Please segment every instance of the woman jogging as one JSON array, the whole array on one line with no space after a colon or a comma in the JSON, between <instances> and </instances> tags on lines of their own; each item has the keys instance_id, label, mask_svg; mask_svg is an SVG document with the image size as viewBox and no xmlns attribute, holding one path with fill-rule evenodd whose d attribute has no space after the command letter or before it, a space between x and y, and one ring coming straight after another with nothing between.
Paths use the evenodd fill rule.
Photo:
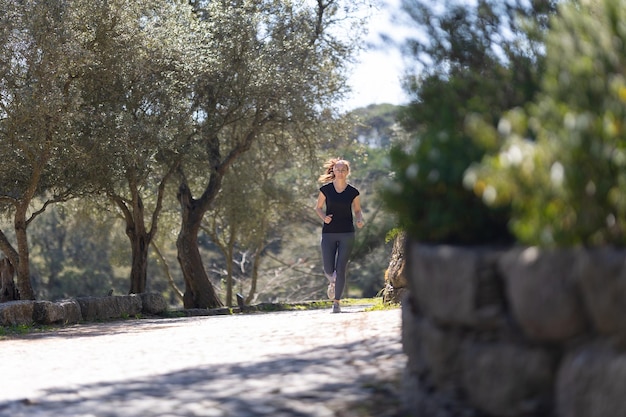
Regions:
<instances>
[{"instance_id":1,"label":"woman jogging","mask_svg":"<svg viewBox=\"0 0 626 417\"><path fill-rule=\"evenodd\" d=\"M353 247L355 237L354 218L358 228L362 228L364 224L362 214L359 192L356 188L347 183L347 178L350 173L350 165L348 161L336 157L327 161L324 165L324 173L319 177L318 181L324 184L320 189L315 210L317 214L323 221L321 247L324 272L329 281L328 290L328 297L334 300L332 312L337 313L341 312L340 303L346 280L346 270L349 257Z\"/></svg>"}]
</instances>

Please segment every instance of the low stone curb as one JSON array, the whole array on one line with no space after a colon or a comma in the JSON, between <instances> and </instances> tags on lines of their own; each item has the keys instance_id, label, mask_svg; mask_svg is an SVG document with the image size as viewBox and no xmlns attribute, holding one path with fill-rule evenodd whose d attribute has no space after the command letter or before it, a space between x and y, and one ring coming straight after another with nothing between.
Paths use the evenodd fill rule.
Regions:
<instances>
[{"instance_id":1,"label":"low stone curb","mask_svg":"<svg viewBox=\"0 0 626 417\"><path fill-rule=\"evenodd\" d=\"M162 295L154 293L144 293L119 296L93 297L84 297L53 302L49 301L23 300L0 303L0 326L13 326L39 324L47 325L56 324L74 324L84 321L88 322L123 318L135 316L142 314L158 315L164 313L167 309L167 303Z\"/></svg>"},{"instance_id":2,"label":"low stone curb","mask_svg":"<svg viewBox=\"0 0 626 417\"><path fill-rule=\"evenodd\" d=\"M0 325L5 327L36 324L45 325L58 324L62 325L120 319L144 315L168 317L188 317L226 315L242 313L270 312L317 308L329 308L329 302L312 301L301 303L262 303L255 305L245 305L233 307L222 307L210 309L197 308L193 309L169 310L165 299L161 294L153 293L144 293L119 296L87 297L57 301L37 301L29 300L0 303Z\"/></svg>"}]
</instances>

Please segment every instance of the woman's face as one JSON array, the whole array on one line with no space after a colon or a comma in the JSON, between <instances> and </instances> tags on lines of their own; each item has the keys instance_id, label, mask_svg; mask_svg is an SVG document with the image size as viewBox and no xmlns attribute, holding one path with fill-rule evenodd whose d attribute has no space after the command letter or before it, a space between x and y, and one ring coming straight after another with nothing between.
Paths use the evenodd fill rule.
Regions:
<instances>
[{"instance_id":1,"label":"woman's face","mask_svg":"<svg viewBox=\"0 0 626 417\"><path fill-rule=\"evenodd\" d=\"M342 163L339 163L334 165L333 170L335 177L342 178L344 178L348 176L349 170L348 166Z\"/></svg>"}]
</instances>

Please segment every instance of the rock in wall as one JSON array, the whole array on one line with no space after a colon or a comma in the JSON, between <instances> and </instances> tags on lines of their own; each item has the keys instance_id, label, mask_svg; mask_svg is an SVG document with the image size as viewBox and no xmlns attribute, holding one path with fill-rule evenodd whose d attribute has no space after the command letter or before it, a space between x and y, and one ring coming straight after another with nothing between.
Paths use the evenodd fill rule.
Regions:
<instances>
[{"instance_id":1,"label":"rock in wall","mask_svg":"<svg viewBox=\"0 0 626 417\"><path fill-rule=\"evenodd\" d=\"M526 416L549 417L610 417L626 415L626 403L623 399L626 383L626 251L611 249L586 250L570 249L543 251L536 248L479 248L423 245L408 240L406 250L409 294L403 303L403 347L408 359L404 380L404 399L408 415L423 417L481 416L516 417Z\"/></svg>"}]
</instances>

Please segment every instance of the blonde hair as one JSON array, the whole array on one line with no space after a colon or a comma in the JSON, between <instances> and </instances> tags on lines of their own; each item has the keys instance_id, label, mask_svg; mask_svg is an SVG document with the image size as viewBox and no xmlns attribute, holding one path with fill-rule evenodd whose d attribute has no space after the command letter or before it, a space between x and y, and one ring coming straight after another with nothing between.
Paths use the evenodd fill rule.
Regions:
<instances>
[{"instance_id":1,"label":"blonde hair","mask_svg":"<svg viewBox=\"0 0 626 417\"><path fill-rule=\"evenodd\" d=\"M318 182L323 183L328 183L333 181L335 177L334 170L335 165L346 165L348 172L348 176L350 172L350 162L341 158L333 158L326 161L323 166L324 168L324 173L318 178Z\"/></svg>"}]
</instances>

